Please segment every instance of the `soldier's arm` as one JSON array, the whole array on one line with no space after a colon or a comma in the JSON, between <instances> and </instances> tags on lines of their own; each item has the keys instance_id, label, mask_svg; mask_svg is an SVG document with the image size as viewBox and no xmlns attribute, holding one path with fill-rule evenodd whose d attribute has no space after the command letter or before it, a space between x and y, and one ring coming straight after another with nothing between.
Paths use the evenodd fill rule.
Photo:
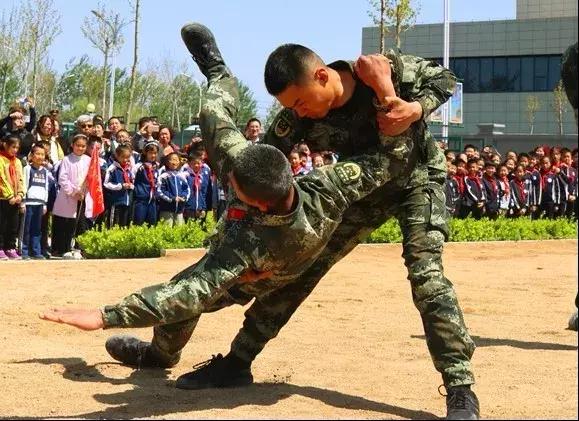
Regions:
<instances>
[{"instance_id":1,"label":"soldier's arm","mask_svg":"<svg viewBox=\"0 0 579 421\"><path fill-rule=\"evenodd\" d=\"M238 277L249 267L247 260L234 249L224 248L218 250L214 253L205 255L200 261L176 275L170 282L147 287L122 299L119 304L106 306L101 309L104 324L104 328L122 327L127 328L144 327L177 322L193 318L201 314L230 287L236 282Z\"/></svg>"},{"instance_id":2,"label":"soldier's arm","mask_svg":"<svg viewBox=\"0 0 579 421\"><path fill-rule=\"evenodd\" d=\"M278 112L263 139L261 143L268 144L276 147L282 151L286 156L292 149L295 144L302 140L304 133L303 127L304 125L303 120L298 117L295 112L288 108L284 108Z\"/></svg>"},{"instance_id":3,"label":"soldier's arm","mask_svg":"<svg viewBox=\"0 0 579 421\"><path fill-rule=\"evenodd\" d=\"M427 60L419 57L408 55L402 55L398 56L390 54L388 56L392 58L394 62L394 68L400 89L400 95L403 99L415 101L419 102L422 107L423 113L423 119L429 115L452 96L456 83L457 79L453 72L431 60Z\"/></svg>"},{"instance_id":4,"label":"soldier's arm","mask_svg":"<svg viewBox=\"0 0 579 421\"><path fill-rule=\"evenodd\" d=\"M209 88L205 96L204 103L200 116L200 125L212 169L221 180L225 180L227 173L231 170L233 161L243 149L247 147L247 141L236 125L234 119L239 106L237 78L223 78L210 84Z\"/></svg>"},{"instance_id":5,"label":"soldier's arm","mask_svg":"<svg viewBox=\"0 0 579 421\"><path fill-rule=\"evenodd\" d=\"M83 310L71 309L52 309L38 315L41 319L70 325L85 330L94 330L102 328L137 328L177 322L195 317L202 313L229 288L236 282L244 279L243 275L248 268L247 259L235 250L224 248L216 250L217 254L207 254L198 262L179 273L170 282L147 287L124 298L117 305L108 305L98 309Z\"/></svg>"}]
</instances>

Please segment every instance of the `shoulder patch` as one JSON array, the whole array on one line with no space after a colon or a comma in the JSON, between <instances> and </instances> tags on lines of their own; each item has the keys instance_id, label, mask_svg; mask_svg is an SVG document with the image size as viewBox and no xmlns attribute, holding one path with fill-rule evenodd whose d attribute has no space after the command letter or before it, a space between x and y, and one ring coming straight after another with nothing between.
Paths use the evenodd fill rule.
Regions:
<instances>
[{"instance_id":1,"label":"shoulder patch","mask_svg":"<svg viewBox=\"0 0 579 421\"><path fill-rule=\"evenodd\" d=\"M229 207L227 211L227 215L226 219L229 220L241 220L245 218L247 212L245 210L233 207Z\"/></svg>"},{"instance_id":2,"label":"shoulder patch","mask_svg":"<svg viewBox=\"0 0 579 421\"><path fill-rule=\"evenodd\" d=\"M334 170L339 179L345 184L351 184L355 182L360 178L361 174L361 167L355 163L348 162L344 163L339 163L334 166Z\"/></svg>"},{"instance_id":3,"label":"shoulder patch","mask_svg":"<svg viewBox=\"0 0 579 421\"><path fill-rule=\"evenodd\" d=\"M292 127L291 123L288 117L282 111L279 115L274 127L274 132L276 136L281 138L289 135L291 131Z\"/></svg>"}]
</instances>

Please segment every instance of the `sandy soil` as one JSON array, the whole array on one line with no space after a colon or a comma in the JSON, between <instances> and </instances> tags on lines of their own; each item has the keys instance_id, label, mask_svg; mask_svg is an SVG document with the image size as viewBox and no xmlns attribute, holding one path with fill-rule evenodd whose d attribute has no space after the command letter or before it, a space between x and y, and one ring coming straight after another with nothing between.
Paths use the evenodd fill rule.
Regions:
<instances>
[{"instance_id":1,"label":"sandy soil","mask_svg":"<svg viewBox=\"0 0 579 421\"><path fill-rule=\"evenodd\" d=\"M200 251L188 251L159 259L67 262L0 262L0 314L2 321L0 368L1 383L0 418L48 417L101 418L411 418L445 417L445 400L436 390L442 379L434 369L426 347L419 315L413 306L398 245L359 246L351 255L334 267L275 340L269 344L253 365L256 384L248 388L191 392L174 389L175 379L212 354L228 352L230 342L242 323L244 309L236 306L203 317L179 364L171 370L134 370L113 362L102 345L108 336L121 331L86 332L39 320L36 313L50 306L91 307L111 303L142 286L168 280L170 276L200 257ZM577 290L577 240L539 242L447 244L445 254L446 274L454 283L470 330L478 346L473 359L483 418L578 418L578 384L577 333L565 329ZM149 340L150 329L131 332Z\"/></svg>"}]
</instances>

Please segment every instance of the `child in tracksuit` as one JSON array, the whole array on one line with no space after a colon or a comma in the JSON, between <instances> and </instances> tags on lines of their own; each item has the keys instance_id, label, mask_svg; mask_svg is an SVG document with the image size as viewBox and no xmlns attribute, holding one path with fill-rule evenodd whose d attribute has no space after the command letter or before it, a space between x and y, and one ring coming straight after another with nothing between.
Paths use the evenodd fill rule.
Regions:
<instances>
[{"instance_id":1,"label":"child in tracksuit","mask_svg":"<svg viewBox=\"0 0 579 421\"><path fill-rule=\"evenodd\" d=\"M134 214L133 221L135 225L142 225L144 222L151 226L157 223L157 197L158 165L157 159L159 147L156 141L150 141L145 144L140 161L134 168Z\"/></svg>"},{"instance_id":2,"label":"child in tracksuit","mask_svg":"<svg viewBox=\"0 0 579 421\"><path fill-rule=\"evenodd\" d=\"M174 152L165 157L165 163L166 169L163 173L159 175L157 190L157 194L159 201L159 206L160 218L163 222L171 227L184 224L183 212L186 203L189 197L190 191L185 174L179 171L180 163L180 159L178 154Z\"/></svg>"},{"instance_id":3,"label":"child in tracksuit","mask_svg":"<svg viewBox=\"0 0 579 421\"><path fill-rule=\"evenodd\" d=\"M499 165L498 169L497 182L499 193L499 215L505 216L509 213L509 209L511 197L510 181L508 176L509 172L508 168L504 165Z\"/></svg>"},{"instance_id":4,"label":"child in tracksuit","mask_svg":"<svg viewBox=\"0 0 579 421\"><path fill-rule=\"evenodd\" d=\"M558 177L551 167L551 162L549 157L546 156L541 159L541 196L540 209L542 216L553 220L557 216L558 208L561 203L561 186ZM559 168L555 168L557 172L560 172Z\"/></svg>"},{"instance_id":5,"label":"child in tracksuit","mask_svg":"<svg viewBox=\"0 0 579 421\"><path fill-rule=\"evenodd\" d=\"M455 178L456 172L456 166L447 160L447 176L445 186L446 208L450 217L453 217L457 215L458 208L457 205L459 203L460 195L461 195L458 182Z\"/></svg>"},{"instance_id":6,"label":"child in tracksuit","mask_svg":"<svg viewBox=\"0 0 579 421\"><path fill-rule=\"evenodd\" d=\"M184 213L184 218L186 223L189 219L199 220L204 225L207 213L212 206L212 188L211 171L208 166L204 164L200 154L193 154L189 156L188 164L183 167L182 171L186 176L190 192L189 198L185 204Z\"/></svg>"},{"instance_id":7,"label":"child in tracksuit","mask_svg":"<svg viewBox=\"0 0 579 421\"><path fill-rule=\"evenodd\" d=\"M562 203L558 213L558 216L572 217L574 209L576 197L577 179L577 173L575 169L572 165L572 152L567 148L561 148L561 154L560 171L558 175L562 192Z\"/></svg>"},{"instance_id":8,"label":"child in tracksuit","mask_svg":"<svg viewBox=\"0 0 579 421\"><path fill-rule=\"evenodd\" d=\"M486 198L485 205L485 212L487 217L491 219L495 219L499 216L500 200L498 181L495 176L496 170L496 166L491 162L486 162L484 165L484 171L482 179Z\"/></svg>"},{"instance_id":9,"label":"child in tracksuit","mask_svg":"<svg viewBox=\"0 0 579 421\"><path fill-rule=\"evenodd\" d=\"M527 179L529 180L529 212L531 219L538 219L540 215L541 193L541 176L540 171L536 168L537 160L536 156L529 156L528 164L526 168L527 175Z\"/></svg>"},{"instance_id":10,"label":"child in tracksuit","mask_svg":"<svg viewBox=\"0 0 579 421\"><path fill-rule=\"evenodd\" d=\"M463 217L467 217L470 212L475 219L480 219L484 215L486 198L484 188L481 180L479 176L478 159L473 158L468 161L467 165L468 175L464 178L465 186L464 198Z\"/></svg>"},{"instance_id":11,"label":"child in tracksuit","mask_svg":"<svg viewBox=\"0 0 579 421\"><path fill-rule=\"evenodd\" d=\"M130 212L131 208L132 192L134 188L134 181L131 169L131 150L129 146L121 144L114 151L115 161L107 168L104 183L104 188L108 193L110 209L109 220L109 227L116 225L123 227L128 226L130 221Z\"/></svg>"},{"instance_id":12,"label":"child in tracksuit","mask_svg":"<svg viewBox=\"0 0 579 421\"><path fill-rule=\"evenodd\" d=\"M521 165L515 166L514 177L510 183L511 195L510 207L509 212L509 216L514 217L520 217L528 214L529 202L530 182L526 176L525 168Z\"/></svg>"},{"instance_id":13,"label":"child in tracksuit","mask_svg":"<svg viewBox=\"0 0 579 421\"><path fill-rule=\"evenodd\" d=\"M10 136L3 143L4 146L0 149L0 260L5 260L12 259L16 260L21 258L16 249L16 242L18 235L18 223L20 210L25 193L22 164L17 155L20 145L20 139L15 136Z\"/></svg>"},{"instance_id":14,"label":"child in tracksuit","mask_svg":"<svg viewBox=\"0 0 579 421\"><path fill-rule=\"evenodd\" d=\"M44 259L42 244L42 225L43 215L47 213L47 208L50 191L54 183L54 179L50 171L43 165L45 161L45 149L39 145L33 145L30 153L29 164L24 169L24 180L26 191L26 195L24 200L25 208L25 213L24 232L22 244L22 259Z\"/></svg>"}]
</instances>

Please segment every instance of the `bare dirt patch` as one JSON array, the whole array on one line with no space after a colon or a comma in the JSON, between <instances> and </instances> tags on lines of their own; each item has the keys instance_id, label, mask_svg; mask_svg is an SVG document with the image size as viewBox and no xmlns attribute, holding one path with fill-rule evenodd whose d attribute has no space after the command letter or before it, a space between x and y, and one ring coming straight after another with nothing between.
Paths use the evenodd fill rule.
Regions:
<instances>
[{"instance_id":1,"label":"bare dirt patch","mask_svg":"<svg viewBox=\"0 0 579 421\"><path fill-rule=\"evenodd\" d=\"M424 340L421 321L412 301L399 245L362 245L332 269L287 325L256 360L253 367L256 384L247 388L191 392L174 389L174 380L197 363L219 352L226 353L243 319L243 307L236 306L203 317L179 364L171 370L136 370L114 363L102 346L109 335L122 331L85 332L39 320L36 313L50 306L94 307L115 302L136 289L166 280L202 256L200 251L179 252L160 259L100 261L1 262L0 269L2 333L0 417L149 418L371 418L433 418L445 416L445 399L436 392L441 379L432 364ZM473 358L482 418L578 418L578 387L577 333L565 329L577 291L577 240L539 242L446 244L444 259L446 275L453 281L470 331L478 346ZM149 340L151 329L125 331Z\"/></svg>"}]
</instances>

